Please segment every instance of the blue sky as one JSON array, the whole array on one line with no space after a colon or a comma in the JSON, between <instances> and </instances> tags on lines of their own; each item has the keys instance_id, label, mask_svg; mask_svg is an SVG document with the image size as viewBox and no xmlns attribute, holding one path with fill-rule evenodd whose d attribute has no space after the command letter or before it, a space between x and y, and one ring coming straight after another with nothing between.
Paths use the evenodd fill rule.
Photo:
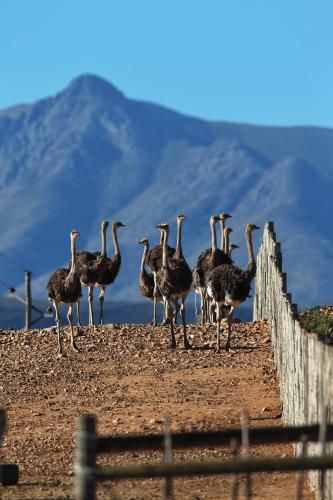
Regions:
<instances>
[{"instance_id":1,"label":"blue sky","mask_svg":"<svg viewBox=\"0 0 333 500\"><path fill-rule=\"evenodd\" d=\"M66 86L70 80L82 73L94 73L109 80L130 97L155 102L186 113L204 118L277 125L311 124L333 127L333 0L327 0L109 0L0 0L0 54L1 58L0 109L22 102L30 102L56 93Z\"/></svg>"}]
</instances>

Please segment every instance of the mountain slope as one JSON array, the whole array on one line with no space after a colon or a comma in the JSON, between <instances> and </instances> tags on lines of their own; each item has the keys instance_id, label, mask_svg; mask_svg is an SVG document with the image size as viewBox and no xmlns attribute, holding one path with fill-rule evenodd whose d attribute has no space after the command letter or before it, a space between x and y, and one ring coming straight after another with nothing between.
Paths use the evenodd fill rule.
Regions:
<instances>
[{"instance_id":1,"label":"mountain slope","mask_svg":"<svg viewBox=\"0 0 333 500\"><path fill-rule=\"evenodd\" d=\"M0 220L2 236L0 243L0 279L11 284L21 284L23 267L32 269L34 277L33 290L35 295L43 295L47 277L54 268L67 262L69 253L69 233L72 228L80 229L79 247L94 250L100 247L99 223L102 219L121 220L127 227L118 232L123 259L121 272L110 293L117 298L139 300L137 281L141 248L136 242L146 235L153 245L158 239L155 224L167 220L172 226L171 237L175 239L175 216L183 212L189 217L184 226L184 249L192 265L198 253L210 244L209 215L226 210L232 212L233 240L243 246L234 257L242 266L245 262L243 230L248 220L262 226L267 219L275 220L278 236L282 241L291 290L295 292L295 299L301 303L329 301L333 286L328 278L332 259L332 237L327 230L332 206L330 194L333 182L333 130L314 127L266 127L206 121L186 116L153 104L128 99L110 83L91 75L84 75L74 80L66 89L55 96L30 105L22 105L0 112ZM312 269L306 274L301 272L305 265Z\"/></svg>"}]
</instances>

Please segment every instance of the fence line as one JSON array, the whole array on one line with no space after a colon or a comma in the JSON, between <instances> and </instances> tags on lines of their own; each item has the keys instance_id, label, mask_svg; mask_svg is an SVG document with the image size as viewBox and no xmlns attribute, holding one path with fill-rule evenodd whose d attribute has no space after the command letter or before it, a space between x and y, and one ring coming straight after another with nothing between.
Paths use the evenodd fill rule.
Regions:
<instances>
[{"instance_id":1,"label":"fence line","mask_svg":"<svg viewBox=\"0 0 333 500\"><path fill-rule=\"evenodd\" d=\"M267 320L271 328L273 349L278 371L283 407L283 418L289 424L297 425L309 424L322 421L323 414L326 405L328 409L327 420L331 421L333 414L333 351L332 347L321 342L316 335L307 332L302 328L298 319L297 305L293 303L291 294L287 292L287 276L282 270L282 256L280 243L276 241L273 222L266 223L257 261L256 290L254 302L254 320ZM318 495L323 488L325 493L322 498L333 500L333 474L330 470L326 475L323 486L322 474L316 473L310 473L310 481ZM318 445L311 444L308 448L311 455L321 453ZM333 447L329 444L327 452L332 453ZM306 273L306 261L303 268Z\"/></svg>"},{"instance_id":2,"label":"fence line","mask_svg":"<svg viewBox=\"0 0 333 500\"><path fill-rule=\"evenodd\" d=\"M78 421L76 434L75 473L75 492L77 500L95 500L96 481L115 479L157 477L166 478L204 474L232 474L232 498L237 498L237 474L259 472L304 470L315 469L325 470L333 467L333 456L325 455L313 457L303 456L296 458L292 457L282 458L253 458L248 455L238 456L239 447L249 450L249 445L304 441L309 442L318 442L321 435L321 429L319 425L295 427L284 427L278 426L270 427L248 428L247 419L243 422L242 428L236 429L230 429L214 432L189 432L169 434L168 455L170 460L160 464L144 464L103 468L97 466L97 455L103 453L117 453L125 451L159 450L165 453L165 442L166 434L130 436L99 436L96 431L96 421L94 416L81 416ZM171 462L172 448L214 447L230 445L234 454L230 460L216 461L208 460L203 462L199 461ZM325 441L333 440L333 425L327 425L324 437ZM166 482L167 487L164 491L164 498L172 498L172 491L171 482ZM250 479L247 497L251 496Z\"/></svg>"}]
</instances>

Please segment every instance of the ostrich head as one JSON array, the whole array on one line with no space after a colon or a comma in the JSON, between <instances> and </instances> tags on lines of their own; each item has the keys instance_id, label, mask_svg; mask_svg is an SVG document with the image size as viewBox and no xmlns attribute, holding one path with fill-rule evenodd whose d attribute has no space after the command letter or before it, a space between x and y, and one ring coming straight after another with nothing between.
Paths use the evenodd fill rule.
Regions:
<instances>
[{"instance_id":1,"label":"ostrich head","mask_svg":"<svg viewBox=\"0 0 333 500\"><path fill-rule=\"evenodd\" d=\"M80 235L79 231L75 230L72 230L70 233L70 237L75 240L76 240L76 238Z\"/></svg>"},{"instance_id":2,"label":"ostrich head","mask_svg":"<svg viewBox=\"0 0 333 500\"><path fill-rule=\"evenodd\" d=\"M219 221L221 220L220 216L216 215L212 215L210 218L210 224L214 224L214 225Z\"/></svg>"},{"instance_id":3,"label":"ostrich head","mask_svg":"<svg viewBox=\"0 0 333 500\"><path fill-rule=\"evenodd\" d=\"M229 245L229 250L232 251L235 249L239 248L240 247L236 244L232 243Z\"/></svg>"},{"instance_id":4,"label":"ostrich head","mask_svg":"<svg viewBox=\"0 0 333 500\"><path fill-rule=\"evenodd\" d=\"M255 230L260 229L260 227L254 224L249 223L246 227L246 231L247 233L251 233Z\"/></svg>"},{"instance_id":5,"label":"ostrich head","mask_svg":"<svg viewBox=\"0 0 333 500\"><path fill-rule=\"evenodd\" d=\"M126 226L122 223L118 221L117 221L113 223L113 228L116 229L121 228L119 227L124 227Z\"/></svg>"},{"instance_id":6,"label":"ostrich head","mask_svg":"<svg viewBox=\"0 0 333 500\"><path fill-rule=\"evenodd\" d=\"M233 217L229 214L224 212L222 213L221 213L219 217L220 217L220 220L224 222L227 219Z\"/></svg>"},{"instance_id":7,"label":"ostrich head","mask_svg":"<svg viewBox=\"0 0 333 500\"><path fill-rule=\"evenodd\" d=\"M109 221L102 221L101 224L102 229L104 228L106 229L109 225Z\"/></svg>"},{"instance_id":8,"label":"ostrich head","mask_svg":"<svg viewBox=\"0 0 333 500\"><path fill-rule=\"evenodd\" d=\"M230 233L234 231L233 230L231 227L227 227L224 229L225 233L230 234Z\"/></svg>"},{"instance_id":9,"label":"ostrich head","mask_svg":"<svg viewBox=\"0 0 333 500\"><path fill-rule=\"evenodd\" d=\"M169 229L169 225L165 223L161 223L163 224L157 224L156 227L157 228L161 230L167 230Z\"/></svg>"},{"instance_id":10,"label":"ostrich head","mask_svg":"<svg viewBox=\"0 0 333 500\"><path fill-rule=\"evenodd\" d=\"M147 245L149 243L147 238L145 238L141 239L138 243L139 244Z\"/></svg>"},{"instance_id":11,"label":"ostrich head","mask_svg":"<svg viewBox=\"0 0 333 500\"><path fill-rule=\"evenodd\" d=\"M177 222L182 222L186 220L186 216L181 214L177 216Z\"/></svg>"}]
</instances>

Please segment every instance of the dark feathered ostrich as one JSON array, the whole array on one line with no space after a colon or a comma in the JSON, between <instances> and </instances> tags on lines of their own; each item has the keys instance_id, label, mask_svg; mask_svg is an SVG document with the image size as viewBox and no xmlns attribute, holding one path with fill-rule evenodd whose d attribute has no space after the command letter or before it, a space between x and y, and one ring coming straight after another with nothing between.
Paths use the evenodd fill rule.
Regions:
<instances>
[{"instance_id":1,"label":"dark feathered ostrich","mask_svg":"<svg viewBox=\"0 0 333 500\"><path fill-rule=\"evenodd\" d=\"M166 317L169 323L171 332L171 347L176 348L176 341L174 331L173 315L171 305L170 303L172 299L185 299L191 287L192 281L192 273L186 262L182 259L168 259L167 247L169 232L169 226L166 224L160 224L155 226L162 231L164 236L163 244L162 265L156 274L156 283L159 290L162 295L166 311ZM181 312L183 328L184 345L185 349L192 348L187 338L186 332L185 307L181 307Z\"/></svg>"},{"instance_id":2,"label":"dark feathered ostrich","mask_svg":"<svg viewBox=\"0 0 333 500\"><path fill-rule=\"evenodd\" d=\"M118 221L113 223L112 228L112 235L114 247L114 256L111 258L106 257L103 262L103 266L101 267L100 271L97 275L95 286L101 288L99 299L100 301L100 319L99 323L103 324L104 320L103 315L103 309L105 292L105 288L114 282L118 274L121 264L121 256L118 242L117 231L120 227L124 227L126 226L122 223Z\"/></svg>"},{"instance_id":3,"label":"dark feathered ostrich","mask_svg":"<svg viewBox=\"0 0 333 500\"><path fill-rule=\"evenodd\" d=\"M201 252L197 260L197 263L192 272L194 285L200 296L201 300L201 313L202 325L207 321L209 308L206 295L206 283L209 275L214 268L222 264L232 264L231 258L222 250L217 248L216 235L216 223L221 220L220 216L214 215L210 217L211 237L211 247Z\"/></svg>"},{"instance_id":4,"label":"dark feathered ostrich","mask_svg":"<svg viewBox=\"0 0 333 500\"><path fill-rule=\"evenodd\" d=\"M155 273L159 270L162 265L163 242L164 235L161 231L160 244L153 247L148 251L146 259L146 263L152 272ZM171 247L168 244L167 249L167 254L169 258L172 258L175 252L175 248Z\"/></svg>"},{"instance_id":5,"label":"dark feathered ostrich","mask_svg":"<svg viewBox=\"0 0 333 500\"><path fill-rule=\"evenodd\" d=\"M70 234L71 242L71 265L69 269L61 268L53 272L49 279L47 287L49 300L52 301L55 311L55 316L57 328L58 342L58 353L62 355L62 346L60 336L60 304L63 303L68 305L68 312L67 316L70 327L71 337L71 345L74 351L78 352L74 339L74 335L72 319L72 306L80 300L81 294L81 284L77 269L75 242L80 233L74 229Z\"/></svg>"},{"instance_id":6,"label":"dark feathered ostrich","mask_svg":"<svg viewBox=\"0 0 333 500\"><path fill-rule=\"evenodd\" d=\"M138 242L144 245L144 250L141 262L140 275L139 281L140 291L143 296L150 299L154 301L153 317L152 324L155 325L157 324L156 317L156 301L161 302L162 300L162 296L157 288L154 296L155 285L155 281L153 273L148 273L145 268L145 265L147 254L149 251L149 243L148 239L144 238Z\"/></svg>"},{"instance_id":7,"label":"dark feathered ostrich","mask_svg":"<svg viewBox=\"0 0 333 500\"><path fill-rule=\"evenodd\" d=\"M233 312L238 307L240 303L244 302L248 296L251 288L251 283L256 273L256 264L253 253L252 232L260 228L254 224L248 224L245 231L248 256L248 264L245 271L233 265L222 265L215 268L211 274L207 286L207 293L212 300L216 307L217 325L217 340L216 351L220 350L220 331L221 307L227 307L231 309L228 315L228 336L226 345L226 349L229 349L230 345L231 328Z\"/></svg>"},{"instance_id":8,"label":"dark feathered ostrich","mask_svg":"<svg viewBox=\"0 0 333 500\"><path fill-rule=\"evenodd\" d=\"M109 225L109 221L101 221L101 252L95 252L81 251L77 252L77 266L82 286L88 287L88 301L89 319L88 323L90 327L94 325L93 304L93 291L99 275L102 269L104 268L107 256L106 249L106 232ZM80 326L80 321L79 304L78 307L78 323Z\"/></svg>"},{"instance_id":9,"label":"dark feathered ostrich","mask_svg":"<svg viewBox=\"0 0 333 500\"><path fill-rule=\"evenodd\" d=\"M147 252L146 263L153 273L154 278L157 272L162 266L163 242L164 235L162 231L161 233L160 240L160 244L155 246ZM183 258L181 242L181 228L183 221L187 218L183 215L177 215L177 240L176 249L168 245L167 248L168 258ZM154 301L154 316L153 325L156 326L157 325L156 318L156 301ZM177 300L175 301L176 311L176 316L178 308ZM165 323L165 310L164 313L164 319L162 325L166 324Z\"/></svg>"}]
</instances>

